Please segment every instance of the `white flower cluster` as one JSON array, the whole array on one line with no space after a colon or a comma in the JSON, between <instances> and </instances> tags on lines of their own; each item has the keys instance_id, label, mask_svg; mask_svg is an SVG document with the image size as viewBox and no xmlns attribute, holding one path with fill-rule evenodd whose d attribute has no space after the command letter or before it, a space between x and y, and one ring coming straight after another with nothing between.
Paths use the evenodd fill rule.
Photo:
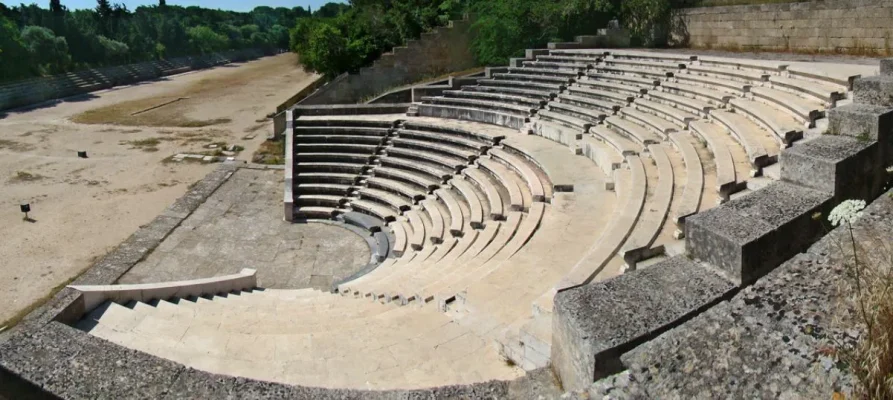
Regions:
<instances>
[{"instance_id":1,"label":"white flower cluster","mask_svg":"<svg viewBox=\"0 0 893 400\"><path fill-rule=\"evenodd\" d=\"M833 209L829 215L828 219L833 226L837 226L844 222L851 224L855 223L863 214L861 211L865 208L866 204L864 200L845 200Z\"/></svg>"}]
</instances>

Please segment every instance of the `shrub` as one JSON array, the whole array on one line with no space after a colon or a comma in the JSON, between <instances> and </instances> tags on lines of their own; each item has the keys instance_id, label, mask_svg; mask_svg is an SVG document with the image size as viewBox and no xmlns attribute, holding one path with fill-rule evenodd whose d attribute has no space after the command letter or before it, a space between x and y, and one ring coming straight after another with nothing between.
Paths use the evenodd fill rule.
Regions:
<instances>
[{"instance_id":1,"label":"shrub","mask_svg":"<svg viewBox=\"0 0 893 400\"><path fill-rule=\"evenodd\" d=\"M206 26L199 26L187 29L187 35L194 50L203 54L212 53L217 51L224 50L228 47L229 41L227 37L221 34L216 33L210 28Z\"/></svg>"},{"instance_id":2,"label":"shrub","mask_svg":"<svg viewBox=\"0 0 893 400\"><path fill-rule=\"evenodd\" d=\"M97 37L101 46L102 46L105 59L106 59L114 63L122 63L126 61L128 56L129 50L128 46L122 42L110 39L100 35Z\"/></svg>"},{"instance_id":3,"label":"shrub","mask_svg":"<svg viewBox=\"0 0 893 400\"><path fill-rule=\"evenodd\" d=\"M38 26L26 26L22 31L21 36L21 40L25 47L31 55L31 58L42 68L51 73L56 73L65 71L71 60L69 54L67 40L63 37L57 37L50 29Z\"/></svg>"},{"instance_id":4,"label":"shrub","mask_svg":"<svg viewBox=\"0 0 893 400\"><path fill-rule=\"evenodd\" d=\"M631 37L633 45L640 45L649 46L662 45L666 43L666 33L668 29L670 16L670 5L668 0L622 0L621 5L620 16L626 28L630 30Z\"/></svg>"}]
</instances>

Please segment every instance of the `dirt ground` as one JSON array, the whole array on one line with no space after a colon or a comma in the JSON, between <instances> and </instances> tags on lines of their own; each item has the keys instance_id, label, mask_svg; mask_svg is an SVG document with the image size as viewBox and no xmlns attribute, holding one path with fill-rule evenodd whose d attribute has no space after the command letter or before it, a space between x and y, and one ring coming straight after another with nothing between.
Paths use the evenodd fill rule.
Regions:
<instances>
[{"instance_id":1,"label":"dirt ground","mask_svg":"<svg viewBox=\"0 0 893 400\"><path fill-rule=\"evenodd\" d=\"M316 77L302 71L293 54L283 54L250 62L234 64L111 89L27 110L0 112L0 288L0 329L16 316L74 278L142 225L147 223L186 191L189 186L214 168L214 164L164 162L172 155L185 152L207 152L210 142L233 144L246 148L236 158L247 161L272 129L272 120L264 118L280 103L310 83ZM24 221L18 206L24 203L31 203L30 221ZM88 159L77 158L77 151L88 151Z\"/></svg>"}]
</instances>

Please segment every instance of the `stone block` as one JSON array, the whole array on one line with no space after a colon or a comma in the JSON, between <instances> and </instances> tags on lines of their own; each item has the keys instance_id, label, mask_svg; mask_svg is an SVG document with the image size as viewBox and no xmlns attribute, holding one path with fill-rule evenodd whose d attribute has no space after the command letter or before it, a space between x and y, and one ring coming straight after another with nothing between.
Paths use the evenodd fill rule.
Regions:
<instances>
[{"instance_id":1,"label":"stone block","mask_svg":"<svg viewBox=\"0 0 893 400\"><path fill-rule=\"evenodd\" d=\"M882 191L884 172L881 166L878 142L862 140L844 136L823 135L811 140L800 143L782 152L780 158L781 176L783 180L833 194L836 203L848 199L872 199Z\"/></svg>"},{"instance_id":2,"label":"stone block","mask_svg":"<svg viewBox=\"0 0 893 400\"><path fill-rule=\"evenodd\" d=\"M880 74L883 75L889 76L893 76L893 58L886 58L888 59L884 59L880 60Z\"/></svg>"},{"instance_id":3,"label":"stone block","mask_svg":"<svg viewBox=\"0 0 893 400\"><path fill-rule=\"evenodd\" d=\"M813 219L813 213L820 212L826 216L831 204L831 194L785 182L775 182L761 189L685 220L686 250L691 256L714 265L735 282L743 285L754 281L802 250L819 238L824 231L823 219Z\"/></svg>"},{"instance_id":4,"label":"stone block","mask_svg":"<svg viewBox=\"0 0 893 400\"><path fill-rule=\"evenodd\" d=\"M713 272L683 256L678 256L661 262L649 268L632 271L607 281L561 291L556 295L553 317L552 364L566 390L577 390L588 387L594 380L621 371L620 355L717 302L734 288L732 284Z\"/></svg>"},{"instance_id":5,"label":"stone block","mask_svg":"<svg viewBox=\"0 0 893 400\"><path fill-rule=\"evenodd\" d=\"M829 125L828 132L835 135L841 135L873 140L884 143L893 141L893 108L869 104L851 104L834 108L828 111ZM865 78L855 80L857 99L860 91L859 85Z\"/></svg>"},{"instance_id":6,"label":"stone block","mask_svg":"<svg viewBox=\"0 0 893 400\"><path fill-rule=\"evenodd\" d=\"M889 107L893 107L893 76L885 75L878 75L859 79L854 82L854 102L860 104L866 104Z\"/></svg>"},{"instance_id":7,"label":"stone block","mask_svg":"<svg viewBox=\"0 0 893 400\"><path fill-rule=\"evenodd\" d=\"M538 56L544 55L548 55L550 50L546 49L526 49L525 52L525 58L530 60L534 59Z\"/></svg>"}]
</instances>

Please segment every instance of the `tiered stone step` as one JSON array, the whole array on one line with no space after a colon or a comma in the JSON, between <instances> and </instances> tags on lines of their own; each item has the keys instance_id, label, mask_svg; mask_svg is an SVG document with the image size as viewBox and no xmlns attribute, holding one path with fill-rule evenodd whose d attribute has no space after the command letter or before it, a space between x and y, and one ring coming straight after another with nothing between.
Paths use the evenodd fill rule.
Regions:
<instances>
[{"instance_id":1,"label":"tiered stone step","mask_svg":"<svg viewBox=\"0 0 893 400\"><path fill-rule=\"evenodd\" d=\"M778 143L774 138L774 136L743 116L736 113L720 110L716 110L710 113L711 119L717 122L722 126L726 128L731 135L741 144L747 154L749 161L756 171L776 161L780 150Z\"/></svg>"},{"instance_id":2,"label":"tiered stone step","mask_svg":"<svg viewBox=\"0 0 893 400\"><path fill-rule=\"evenodd\" d=\"M656 164L657 176L648 176L646 189L648 194L634 228L618 253L624 259L627 269L635 269L637 262L641 261L663 252L663 246L652 246L663 227L669 213L670 205L674 195L674 175L672 166L663 147L659 145L653 144L648 146L649 154ZM653 172L654 168L649 167L645 170Z\"/></svg>"},{"instance_id":3,"label":"tiered stone step","mask_svg":"<svg viewBox=\"0 0 893 400\"><path fill-rule=\"evenodd\" d=\"M578 80L576 84L577 87L616 93L631 97L639 97L647 93L650 88L642 88L600 79L589 77L590 78Z\"/></svg>"},{"instance_id":4,"label":"tiered stone step","mask_svg":"<svg viewBox=\"0 0 893 400\"><path fill-rule=\"evenodd\" d=\"M713 157L716 174L715 189L723 200L728 200L730 195L743 189L745 178L750 170L749 163L739 157L737 163L733 157L733 152L743 155L743 150L719 127L713 124L702 121L691 122L691 131L710 151ZM739 181L738 175L743 176Z\"/></svg>"},{"instance_id":5,"label":"tiered stone step","mask_svg":"<svg viewBox=\"0 0 893 400\"><path fill-rule=\"evenodd\" d=\"M699 154L685 132L677 132L669 135L672 144L683 157L685 166L685 174L686 180L683 193L681 195L680 203L676 210L675 214L670 216L679 228L675 234L676 238L680 238L685 218L698 212L700 208L705 184L705 171Z\"/></svg>"},{"instance_id":6,"label":"tiered stone step","mask_svg":"<svg viewBox=\"0 0 893 400\"><path fill-rule=\"evenodd\" d=\"M581 85L579 86L573 86L569 87L566 94L559 95L559 97L566 96L572 96L582 98L590 98L601 102L601 101L613 103L621 106L625 106L632 102L637 97L628 93L624 93L606 90L595 89L588 86Z\"/></svg>"},{"instance_id":7,"label":"tiered stone step","mask_svg":"<svg viewBox=\"0 0 893 400\"><path fill-rule=\"evenodd\" d=\"M210 372L307 386L369 389L368 379L375 382L373 388L387 389L435 386L446 378L453 382L473 383L481 376L511 379L520 374L516 369L498 364L499 356L485 339L438 312L367 303L319 293L309 298L288 298L289 291L269 291L245 293L195 302L175 299L151 304L137 303L126 306L106 304L83 320L79 327L107 340ZM375 339L355 340L372 332ZM366 354L372 358L357 358L355 354ZM404 332L397 334L383 334L389 331ZM332 319L332 314L346 317ZM488 365L474 367L483 361Z\"/></svg>"},{"instance_id":8,"label":"tiered stone step","mask_svg":"<svg viewBox=\"0 0 893 400\"><path fill-rule=\"evenodd\" d=\"M484 100L515 105L528 107L531 110L540 108L545 102L545 100L516 95L497 93L460 90L447 90L442 93L447 98L456 98L467 99Z\"/></svg>"},{"instance_id":9,"label":"tiered stone step","mask_svg":"<svg viewBox=\"0 0 893 400\"><path fill-rule=\"evenodd\" d=\"M516 114L522 117L527 117L537 108L532 108L527 105L517 105L514 101L510 102L505 102L498 100L465 98L461 97L429 97L431 96L420 99L425 103L463 107L470 108L477 108L497 111L509 114Z\"/></svg>"}]
</instances>

